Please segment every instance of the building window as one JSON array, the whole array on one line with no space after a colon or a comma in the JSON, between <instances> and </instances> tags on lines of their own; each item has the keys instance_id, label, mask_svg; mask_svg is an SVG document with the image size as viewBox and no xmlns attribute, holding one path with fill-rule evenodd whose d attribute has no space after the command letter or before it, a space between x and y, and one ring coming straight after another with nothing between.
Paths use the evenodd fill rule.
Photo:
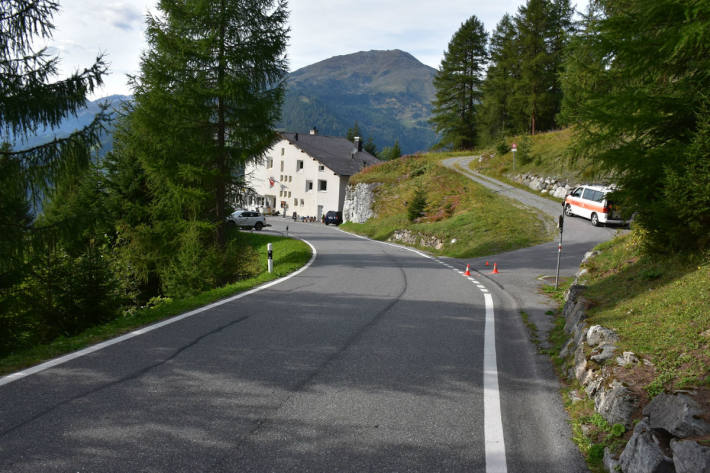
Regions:
<instances>
[{"instance_id":1,"label":"building window","mask_svg":"<svg viewBox=\"0 0 710 473\"><path fill-rule=\"evenodd\" d=\"M292 176L288 176L288 182L292 182Z\"/></svg>"},{"instance_id":2,"label":"building window","mask_svg":"<svg viewBox=\"0 0 710 473\"><path fill-rule=\"evenodd\" d=\"M297 207L298 205L298 199L294 198L294 207Z\"/></svg>"},{"instance_id":3,"label":"building window","mask_svg":"<svg viewBox=\"0 0 710 473\"><path fill-rule=\"evenodd\" d=\"M281 161L280 164L280 171L283 172L284 170L284 161Z\"/></svg>"},{"instance_id":4,"label":"building window","mask_svg":"<svg viewBox=\"0 0 710 473\"><path fill-rule=\"evenodd\" d=\"M291 195L291 193L289 190L288 192L288 196L290 199Z\"/></svg>"},{"instance_id":5,"label":"building window","mask_svg":"<svg viewBox=\"0 0 710 473\"><path fill-rule=\"evenodd\" d=\"M327 191L327 181L325 180L319 180L318 183L318 187L319 191Z\"/></svg>"},{"instance_id":6,"label":"building window","mask_svg":"<svg viewBox=\"0 0 710 473\"><path fill-rule=\"evenodd\" d=\"M304 206L304 199L300 199L300 205L303 206Z\"/></svg>"},{"instance_id":7,"label":"building window","mask_svg":"<svg viewBox=\"0 0 710 473\"><path fill-rule=\"evenodd\" d=\"M269 169L273 168L273 160L272 158L268 158L267 161L267 168Z\"/></svg>"},{"instance_id":8,"label":"building window","mask_svg":"<svg viewBox=\"0 0 710 473\"><path fill-rule=\"evenodd\" d=\"M309 181L311 180L307 181L306 182L306 186L305 188L306 192L313 190L313 181Z\"/></svg>"},{"instance_id":9,"label":"building window","mask_svg":"<svg viewBox=\"0 0 710 473\"><path fill-rule=\"evenodd\" d=\"M297 171L302 170L304 166L304 162L303 160L299 160L297 161L297 165L296 167Z\"/></svg>"},{"instance_id":10,"label":"building window","mask_svg":"<svg viewBox=\"0 0 710 473\"><path fill-rule=\"evenodd\" d=\"M325 166L321 164L320 166L319 164L319 171L325 171Z\"/></svg>"},{"instance_id":11,"label":"building window","mask_svg":"<svg viewBox=\"0 0 710 473\"><path fill-rule=\"evenodd\" d=\"M285 152L285 148L282 147L281 150L281 155L283 156Z\"/></svg>"}]
</instances>

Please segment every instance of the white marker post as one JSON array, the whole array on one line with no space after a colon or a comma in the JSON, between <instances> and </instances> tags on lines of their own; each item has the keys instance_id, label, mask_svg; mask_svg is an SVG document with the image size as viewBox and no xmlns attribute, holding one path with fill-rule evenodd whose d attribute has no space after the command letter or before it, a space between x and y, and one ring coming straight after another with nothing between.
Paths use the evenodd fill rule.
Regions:
<instances>
[{"instance_id":1,"label":"white marker post","mask_svg":"<svg viewBox=\"0 0 710 473\"><path fill-rule=\"evenodd\" d=\"M268 257L268 272L271 273L273 272L273 253L272 244L268 243L267 247Z\"/></svg>"},{"instance_id":2,"label":"white marker post","mask_svg":"<svg viewBox=\"0 0 710 473\"><path fill-rule=\"evenodd\" d=\"M511 147L511 151L513 154L513 170L515 173L516 166L515 161L515 157L517 150L517 145L516 143L512 143Z\"/></svg>"}]
</instances>

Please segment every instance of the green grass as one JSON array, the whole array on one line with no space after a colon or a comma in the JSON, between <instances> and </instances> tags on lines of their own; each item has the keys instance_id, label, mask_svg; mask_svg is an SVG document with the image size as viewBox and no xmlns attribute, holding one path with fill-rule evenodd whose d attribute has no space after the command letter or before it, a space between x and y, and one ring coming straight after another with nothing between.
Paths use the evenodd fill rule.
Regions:
<instances>
[{"instance_id":1,"label":"green grass","mask_svg":"<svg viewBox=\"0 0 710 473\"><path fill-rule=\"evenodd\" d=\"M433 153L424 155L410 156L374 166L353 177L351 182L382 183L376 190L374 209L376 216L363 224L345 223L343 229L381 240L388 240L395 230L407 229L420 234L438 238L444 244L441 249L418 246L432 253L462 258L489 255L542 243L552 238L552 225L528 210L522 208L513 201L497 195L463 176L442 166L438 162L447 157L471 153L456 153L440 154ZM416 189L424 189L427 202L424 216L411 223L407 217L407 205L412 201Z\"/></svg>"},{"instance_id":2,"label":"green grass","mask_svg":"<svg viewBox=\"0 0 710 473\"><path fill-rule=\"evenodd\" d=\"M600 246L601 254L586 264L589 270L589 288L584 295L594 303L588 314L590 324L599 324L614 330L621 336L620 350L629 350L652 362L654 366L646 378L645 390L652 397L666 390L710 385L710 273L710 258L706 255L692 254L657 256L646 256L640 250L639 234L635 233L614 239Z\"/></svg>"},{"instance_id":3,"label":"green grass","mask_svg":"<svg viewBox=\"0 0 710 473\"><path fill-rule=\"evenodd\" d=\"M155 299L152 305L130 312L108 323L91 328L76 336L58 338L49 344L37 346L13 353L0 359L0 375L10 373L65 354L76 351L104 340L112 338L136 329L203 306L253 288L286 275L304 266L312 256L311 248L301 241L271 235L243 232L239 236L253 251L255 255L261 255L255 262L258 266L253 277L207 291L197 295L177 300L172 300L167 298ZM266 256L268 243L273 244L274 273L268 273Z\"/></svg>"},{"instance_id":4,"label":"green grass","mask_svg":"<svg viewBox=\"0 0 710 473\"><path fill-rule=\"evenodd\" d=\"M472 170L503 180L513 185L519 185L509 180L507 176L515 174L532 174L540 176L548 176L572 183L595 182L604 182L610 180L593 162L587 159L574 159L570 150L574 133L571 128L543 133L532 136L524 135L508 137L496 146L491 146L477 150L471 154L483 156L482 162L473 161L470 166ZM513 154L510 150L513 142L519 146L516 155L515 172L513 172Z\"/></svg>"}]
</instances>

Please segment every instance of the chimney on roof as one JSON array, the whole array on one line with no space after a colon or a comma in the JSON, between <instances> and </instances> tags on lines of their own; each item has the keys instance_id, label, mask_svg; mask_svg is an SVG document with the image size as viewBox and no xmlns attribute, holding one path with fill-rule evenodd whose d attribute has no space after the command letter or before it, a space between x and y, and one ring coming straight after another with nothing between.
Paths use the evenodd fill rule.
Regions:
<instances>
[{"instance_id":1,"label":"chimney on roof","mask_svg":"<svg viewBox=\"0 0 710 473\"><path fill-rule=\"evenodd\" d=\"M317 135L318 133L318 131L316 127L314 126L310 131L310 135Z\"/></svg>"},{"instance_id":2,"label":"chimney on roof","mask_svg":"<svg viewBox=\"0 0 710 473\"><path fill-rule=\"evenodd\" d=\"M362 144L361 139L359 136L355 136L357 137L354 137L354 143L356 151L357 152L361 152L362 150Z\"/></svg>"}]
</instances>

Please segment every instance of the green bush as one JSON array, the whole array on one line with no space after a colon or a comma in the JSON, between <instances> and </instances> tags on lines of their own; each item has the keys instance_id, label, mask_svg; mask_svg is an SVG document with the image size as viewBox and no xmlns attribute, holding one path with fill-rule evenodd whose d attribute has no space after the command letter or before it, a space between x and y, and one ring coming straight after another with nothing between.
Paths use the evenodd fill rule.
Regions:
<instances>
[{"instance_id":1,"label":"green bush","mask_svg":"<svg viewBox=\"0 0 710 473\"><path fill-rule=\"evenodd\" d=\"M425 209L427 204L426 195L423 189L419 188L415 190L414 196L410 202L407 208L407 213L409 221L412 222L423 215Z\"/></svg>"}]
</instances>

